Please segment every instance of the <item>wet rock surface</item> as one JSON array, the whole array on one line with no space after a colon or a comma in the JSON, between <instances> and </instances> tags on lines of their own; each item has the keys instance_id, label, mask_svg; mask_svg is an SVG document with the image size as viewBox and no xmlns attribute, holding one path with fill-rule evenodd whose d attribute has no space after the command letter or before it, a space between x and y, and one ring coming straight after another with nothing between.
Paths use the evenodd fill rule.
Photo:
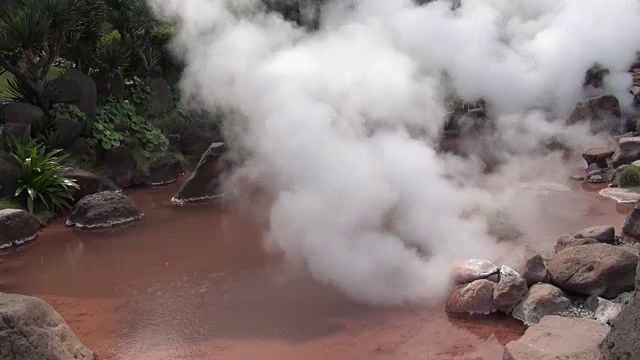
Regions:
<instances>
[{"instance_id":1,"label":"wet rock surface","mask_svg":"<svg viewBox=\"0 0 640 360\"><path fill-rule=\"evenodd\" d=\"M71 210L67 223L68 226L74 226L82 228L104 228L122 225L142 220L143 214L129 197L119 192L106 191L86 196L79 201Z\"/></svg>"},{"instance_id":2,"label":"wet rock surface","mask_svg":"<svg viewBox=\"0 0 640 360\"><path fill-rule=\"evenodd\" d=\"M163 153L154 159L149 165L149 174L145 182L150 185L164 185L176 181L180 175L184 170L184 165L174 154L168 153Z\"/></svg>"},{"instance_id":3,"label":"wet rock surface","mask_svg":"<svg viewBox=\"0 0 640 360\"><path fill-rule=\"evenodd\" d=\"M206 201L212 198L220 197L223 195L220 188L221 184L221 176L227 169L223 156L227 149L224 143L213 143L203 155L194 171L182 187L173 198L174 202L180 203Z\"/></svg>"},{"instance_id":4,"label":"wet rock surface","mask_svg":"<svg viewBox=\"0 0 640 360\"><path fill-rule=\"evenodd\" d=\"M472 315L484 315L496 312L496 309L493 303L493 295L495 283L485 279L481 279L468 284L458 286L453 290L448 299L445 308L447 313L451 315L461 316Z\"/></svg>"},{"instance_id":5,"label":"wet rock surface","mask_svg":"<svg viewBox=\"0 0 640 360\"><path fill-rule=\"evenodd\" d=\"M48 304L40 299L27 296L0 293L0 358L15 360L87 360L94 359L93 353L82 344L71 330L62 317Z\"/></svg>"},{"instance_id":6,"label":"wet rock surface","mask_svg":"<svg viewBox=\"0 0 640 360\"><path fill-rule=\"evenodd\" d=\"M453 268L452 272L453 280L458 284L463 284L470 283L476 280L488 278L493 275L498 274L500 269L495 265L489 261L472 259L458 264Z\"/></svg>"},{"instance_id":7,"label":"wet rock surface","mask_svg":"<svg viewBox=\"0 0 640 360\"><path fill-rule=\"evenodd\" d=\"M606 244L590 244L565 249L554 255L548 265L548 271L552 282L563 289L585 295L597 295L606 298L612 298L633 288L638 256L629 251L622 248Z\"/></svg>"},{"instance_id":8,"label":"wet rock surface","mask_svg":"<svg viewBox=\"0 0 640 360\"><path fill-rule=\"evenodd\" d=\"M130 149L122 146L109 149L105 152L104 159L105 170L109 177L121 188L125 188L140 183L143 176L138 168L138 166L134 156Z\"/></svg>"},{"instance_id":9,"label":"wet rock surface","mask_svg":"<svg viewBox=\"0 0 640 360\"><path fill-rule=\"evenodd\" d=\"M503 359L508 360L597 360L601 359L599 347L608 332L608 326L595 320L580 318L571 318L556 316L546 316L537 324L530 327L521 339L508 343L505 349Z\"/></svg>"},{"instance_id":10,"label":"wet rock surface","mask_svg":"<svg viewBox=\"0 0 640 360\"><path fill-rule=\"evenodd\" d=\"M109 180L100 176L85 170L74 168L68 170L66 174L68 178L75 180L80 187L80 189L75 190L72 194L74 201L77 202L85 196L105 191L115 191L119 190L116 184Z\"/></svg>"},{"instance_id":11,"label":"wet rock surface","mask_svg":"<svg viewBox=\"0 0 640 360\"><path fill-rule=\"evenodd\" d=\"M34 216L25 211L17 209L5 209L0 211L0 249L14 245L20 244L33 239L37 236L40 230L40 223Z\"/></svg>"},{"instance_id":12,"label":"wet rock surface","mask_svg":"<svg viewBox=\"0 0 640 360\"><path fill-rule=\"evenodd\" d=\"M543 283L532 286L529 290L529 292L524 299L513 309L513 317L524 322L526 325L538 323L544 316L549 315L556 314L565 310L569 307L571 303L562 290L552 285Z\"/></svg>"}]
</instances>

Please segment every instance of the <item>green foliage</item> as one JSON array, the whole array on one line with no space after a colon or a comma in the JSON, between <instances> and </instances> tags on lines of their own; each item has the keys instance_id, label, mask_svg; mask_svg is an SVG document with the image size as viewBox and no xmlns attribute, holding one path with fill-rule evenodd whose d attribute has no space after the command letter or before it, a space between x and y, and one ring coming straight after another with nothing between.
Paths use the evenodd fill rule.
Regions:
<instances>
[{"instance_id":1,"label":"green foliage","mask_svg":"<svg viewBox=\"0 0 640 360\"><path fill-rule=\"evenodd\" d=\"M65 119L70 119L75 121L84 123L89 122L88 116L83 112L75 105L71 104L58 103L53 105L50 110L48 114L50 118L54 120Z\"/></svg>"},{"instance_id":2,"label":"green foliage","mask_svg":"<svg viewBox=\"0 0 640 360\"><path fill-rule=\"evenodd\" d=\"M57 67L57 68L66 70L71 69L75 67L75 65L73 61L62 58L56 58L53 62L53 66Z\"/></svg>"},{"instance_id":3,"label":"green foliage","mask_svg":"<svg viewBox=\"0 0 640 360\"><path fill-rule=\"evenodd\" d=\"M97 65L100 70L110 74L118 70L124 69L129 65L130 55L130 51L121 39L120 35L116 30L102 37L98 47L97 58Z\"/></svg>"},{"instance_id":4,"label":"green foliage","mask_svg":"<svg viewBox=\"0 0 640 360\"><path fill-rule=\"evenodd\" d=\"M112 124L123 123L129 128L124 134L125 137L132 137L139 143L146 157L149 157L153 152L166 150L168 146L168 140L159 129L150 124L147 120L136 114L136 110L132 103L128 101L113 102L112 101L100 109L98 116L99 120Z\"/></svg>"},{"instance_id":5,"label":"green foliage","mask_svg":"<svg viewBox=\"0 0 640 360\"><path fill-rule=\"evenodd\" d=\"M71 207L72 192L80 187L75 181L65 176L67 169L62 163L67 156L59 156L60 150L49 151L35 139L26 136L21 140L13 138L11 146L11 154L21 167L22 173L15 196L24 198L29 212L34 213L34 206L39 204L52 211Z\"/></svg>"},{"instance_id":6,"label":"green foliage","mask_svg":"<svg viewBox=\"0 0 640 360\"><path fill-rule=\"evenodd\" d=\"M160 49L168 45L171 39L175 35L176 31L175 26L168 24L163 24L153 29L151 37L151 45L157 49Z\"/></svg>"},{"instance_id":7,"label":"green foliage","mask_svg":"<svg viewBox=\"0 0 640 360\"><path fill-rule=\"evenodd\" d=\"M145 107L148 103L150 99L151 95L151 91L149 87L146 83L137 77L135 77L126 81L125 82L125 88L127 92L129 98L133 103L137 107Z\"/></svg>"},{"instance_id":8,"label":"green foliage","mask_svg":"<svg viewBox=\"0 0 640 360\"><path fill-rule=\"evenodd\" d=\"M640 167L635 165L627 165L619 174L618 172L617 178L618 186L624 188L633 188L640 187Z\"/></svg>"},{"instance_id":9,"label":"green foliage","mask_svg":"<svg viewBox=\"0 0 640 360\"><path fill-rule=\"evenodd\" d=\"M60 140L59 133L55 124L55 121L49 117L44 117L37 120L29 127L27 131L30 137L38 141L42 145L49 149L55 149L60 148Z\"/></svg>"},{"instance_id":10,"label":"green foliage","mask_svg":"<svg viewBox=\"0 0 640 360\"><path fill-rule=\"evenodd\" d=\"M113 123L111 123L109 117L101 107L98 112L96 120L92 122L89 128L89 133L90 135L89 140L105 149L109 149L115 147L120 146L125 137L116 131Z\"/></svg>"}]
</instances>

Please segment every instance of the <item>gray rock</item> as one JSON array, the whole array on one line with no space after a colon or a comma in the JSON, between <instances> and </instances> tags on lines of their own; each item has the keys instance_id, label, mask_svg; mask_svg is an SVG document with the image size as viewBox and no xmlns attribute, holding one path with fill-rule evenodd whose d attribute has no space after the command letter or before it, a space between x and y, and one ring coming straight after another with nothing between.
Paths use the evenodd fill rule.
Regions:
<instances>
[{"instance_id":1,"label":"gray rock","mask_svg":"<svg viewBox=\"0 0 640 360\"><path fill-rule=\"evenodd\" d=\"M500 281L495 286L493 293L493 303L497 310L508 314L512 311L514 307L524 299L528 292L527 282L524 279L517 275L504 275L501 273Z\"/></svg>"},{"instance_id":2,"label":"gray rock","mask_svg":"<svg viewBox=\"0 0 640 360\"><path fill-rule=\"evenodd\" d=\"M626 218L623 224L622 231L624 234L628 235L637 240L640 240L640 202L636 202L632 211Z\"/></svg>"},{"instance_id":3,"label":"gray rock","mask_svg":"<svg viewBox=\"0 0 640 360\"><path fill-rule=\"evenodd\" d=\"M82 123L75 121L71 119L57 119L55 122L55 126L58 133L58 138L59 144L62 148L66 148L70 146L76 139L82 135L84 127Z\"/></svg>"},{"instance_id":4,"label":"gray rock","mask_svg":"<svg viewBox=\"0 0 640 360\"><path fill-rule=\"evenodd\" d=\"M74 191L72 195L75 202L77 202L85 196L105 191L115 191L119 190L116 184L107 179L85 170L75 168L71 168L66 172L67 177L76 181L80 188Z\"/></svg>"},{"instance_id":5,"label":"gray rock","mask_svg":"<svg viewBox=\"0 0 640 360\"><path fill-rule=\"evenodd\" d=\"M589 177L588 178L588 182L591 183L598 184L605 183L605 180L603 176L601 175L594 175Z\"/></svg>"},{"instance_id":6,"label":"gray rock","mask_svg":"<svg viewBox=\"0 0 640 360\"><path fill-rule=\"evenodd\" d=\"M78 137L80 138L76 138L70 146L69 149L72 153L77 155L79 159L86 161L90 163L97 163L97 154L95 150L91 147L85 138Z\"/></svg>"},{"instance_id":7,"label":"gray rock","mask_svg":"<svg viewBox=\"0 0 640 360\"><path fill-rule=\"evenodd\" d=\"M621 111L618 99L612 95L604 95L587 99L578 103L570 116L567 120L566 125L573 125L579 123L588 122L592 131L595 133L604 132L619 133L622 128Z\"/></svg>"},{"instance_id":8,"label":"gray rock","mask_svg":"<svg viewBox=\"0 0 640 360\"><path fill-rule=\"evenodd\" d=\"M22 174L21 168L16 162L12 155L4 151L0 151L0 198L13 197L19 185L18 182Z\"/></svg>"},{"instance_id":9,"label":"gray rock","mask_svg":"<svg viewBox=\"0 0 640 360\"><path fill-rule=\"evenodd\" d=\"M144 178L143 173L139 170L137 162L130 149L124 146L120 146L106 150L104 157L104 162L106 173L120 188L124 188L142 183Z\"/></svg>"},{"instance_id":10,"label":"gray rock","mask_svg":"<svg viewBox=\"0 0 640 360\"><path fill-rule=\"evenodd\" d=\"M561 251L567 248L591 244L596 244L601 243L597 240L592 238L577 238L572 235L566 234L560 237L557 241L556 246L555 244L554 250L556 253Z\"/></svg>"},{"instance_id":11,"label":"gray rock","mask_svg":"<svg viewBox=\"0 0 640 360\"><path fill-rule=\"evenodd\" d=\"M598 242L610 244L614 243L615 239L615 227L608 225L601 225L603 226L598 226L586 228L573 234L573 237L580 239L584 239L589 238L596 239Z\"/></svg>"},{"instance_id":12,"label":"gray rock","mask_svg":"<svg viewBox=\"0 0 640 360\"><path fill-rule=\"evenodd\" d=\"M565 310L572 304L562 290L552 285L539 283L529 288L529 292L526 296L513 310L513 317L524 322L527 325L538 323L544 316L556 314Z\"/></svg>"},{"instance_id":13,"label":"gray rock","mask_svg":"<svg viewBox=\"0 0 640 360\"><path fill-rule=\"evenodd\" d=\"M599 167L604 168L608 167L607 160L613 156L614 152L606 147L594 147L596 148L591 148L585 151L582 156L588 165L596 163Z\"/></svg>"},{"instance_id":14,"label":"gray rock","mask_svg":"<svg viewBox=\"0 0 640 360\"><path fill-rule=\"evenodd\" d=\"M618 140L618 145L619 147L613 157L613 164L616 168L622 165L629 164L635 161L640 159L640 137L628 137L626 138L622 138Z\"/></svg>"},{"instance_id":15,"label":"gray rock","mask_svg":"<svg viewBox=\"0 0 640 360\"><path fill-rule=\"evenodd\" d=\"M598 305L595 311L595 316L596 320L600 321L606 324L611 324L619 314L623 308L623 304L613 302L602 298L598 298Z\"/></svg>"},{"instance_id":16,"label":"gray rock","mask_svg":"<svg viewBox=\"0 0 640 360\"><path fill-rule=\"evenodd\" d=\"M15 360L87 360L94 359L94 354L82 344L74 334L61 316L48 304L40 299L27 296L0 293L0 358Z\"/></svg>"},{"instance_id":17,"label":"gray rock","mask_svg":"<svg viewBox=\"0 0 640 360\"><path fill-rule=\"evenodd\" d=\"M34 105L26 103L12 103L5 105L3 110L4 114L4 119L6 124L12 124L33 125L33 124L43 120L45 116L44 112L38 107Z\"/></svg>"},{"instance_id":18,"label":"gray rock","mask_svg":"<svg viewBox=\"0 0 640 360\"><path fill-rule=\"evenodd\" d=\"M563 289L586 295L597 295L606 298L613 298L626 291L633 289L638 256L622 248L606 244L590 244L565 249L555 254L549 263L547 268L552 282Z\"/></svg>"},{"instance_id":19,"label":"gray rock","mask_svg":"<svg viewBox=\"0 0 640 360\"><path fill-rule=\"evenodd\" d=\"M523 337L506 345L503 356L503 360L601 360L599 346L607 335L609 327L595 320L580 318L571 318L556 316L546 316L537 324L528 328Z\"/></svg>"},{"instance_id":20,"label":"gray rock","mask_svg":"<svg viewBox=\"0 0 640 360\"><path fill-rule=\"evenodd\" d=\"M154 159L149 165L149 175L146 181L150 185L162 185L171 183L176 181L180 175L184 171L185 165L174 154L168 153L163 153Z\"/></svg>"},{"instance_id":21,"label":"gray rock","mask_svg":"<svg viewBox=\"0 0 640 360\"><path fill-rule=\"evenodd\" d=\"M456 264L452 271L452 279L458 284L463 284L470 283L476 280L485 279L493 275L498 274L500 269L495 265L489 261L483 260L472 259Z\"/></svg>"},{"instance_id":22,"label":"gray rock","mask_svg":"<svg viewBox=\"0 0 640 360\"><path fill-rule=\"evenodd\" d=\"M92 78L77 69L70 69L59 77L47 83L47 88L46 92L52 104L59 103L64 103L76 105L82 111L92 118L95 118L97 109L97 94L96 85Z\"/></svg>"},{"instance_id":23,"label":"gray rock","mask_svg":"<svg viewBox=\"0 0 640 360\"><path fill-rule=\"evenodd\" d=\"M113 192L107 191L86 196L73 206L67 221L67 226L74 226L82 228L100 228L113 227L139 221L143 219L143 214L129 197L119 192Z\"/></svg>"},{"instance_id":24,"label":"gray rock","mask_svg":"<svg viewBox=\"0 0 640 360\"><path fill-rule=\"evenodd\" d=\"M145 110L145 115L150 116L159 116L172 110L174 106L173 94L169 85L163 78L156 78L149 80L148 84L150 91L150 99Z\"/></svg>"},{"instance_id":25,"label":"gray rock","mask_svg":"<svg viewBox=\"0 0 640 360\"><path fill-rule=\"evenodd\" d=\"M524 264L522 270L522 276L526 281L529 286L531 286L537 283L542 283L547 281L547 270L541 255L532 249L527 247L524 254Z\"/></svg>"},{"instance_id":26,"label":"gray rock","mask_svg":"<svg viewBox=\"0 0 640 360\"><path fill-rule=\"evenodd\" d=\"M637 359L640 352L640 341L638 341L638 327L640 323L640 295L636 294L629 305L625 306L620 313L612 323L610 331L603 343L601 347L602 353L605 360L628 360Z\"/></svg>"},{"instance_id":27,"label":"gray rock","mask_svg":"<svg viewBox=\"0 0 640 360\"><path fill-rule=\"evenodd\" d=\"M36 238L40 230L40 222L32 215L25 211L17 209L5 209L0 211L0 248L5 248L14 245L18 245Z\"/></svg>"},{"instance_id":28,"label":"gray rock","mask_svg":"<svg viewBox=\"0 0 640 360\"><path fill-rule=\"evenodd\" d=\"M173 198L173 202L182 203L205 201L215 198L219 198L223 196L221 189L221 177L224 172L228 170L227 165L223 156L227 150L224 143L213 143L205 153L200 160L194 171L182 187Z\"/></svg>"},{"instance_id":29,"label":"gray rock","mask_svg":"<svg viewBox=\"0 0 640 360\"><path fill-rule=\"evenodd\" d=\"M446 312L451 315L462 316L494 313L496 309L493 303L493 294L495 283L485 279L481 279L468 284L457 286L451 293L447 301L445 308Z\"/></svg>"}]
</instances>

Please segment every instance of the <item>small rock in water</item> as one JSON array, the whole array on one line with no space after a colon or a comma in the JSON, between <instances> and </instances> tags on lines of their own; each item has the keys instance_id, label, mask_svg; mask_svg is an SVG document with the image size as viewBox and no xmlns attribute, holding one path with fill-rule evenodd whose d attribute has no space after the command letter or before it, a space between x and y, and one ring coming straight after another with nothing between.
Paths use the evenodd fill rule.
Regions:
<instances>
[{"instance_id":1,"label":"small rock in water","mask_svg":"<svg viewBox=\"0 0 640 360\"><path fill-rule=\"evenodd\" d=\"M476 280L487 278L499 272L499 268L489 261L473 259L457 264L452 271L453 279L457 284L463 284L470 283Z\"/></svg>"},{"instance_id":2,"label":"small rock in water","mask_svg":"<svg viewBox=\"0 0 640 360\"><path fill-rule=\"evenodd\" d=\"M568 309L571 303L562 290L550 284L536 284L530 288L529 292L525 298L513 309L513 317L524 322L527 325L538 323L544 316L549 315L556 314Z\"/></svg>"},{"instance_id":3,"label":"small rock in water","mask_svg":"<svg viewBox=\"0 0 640 360\"><path fill-rule=\"evenodd\" d=\"M495 283L484 279L480 279L468 284L459 286L454 289L448 298L445 309L448 314L461 316L482 314L483 315L497 312L493 302L493 295Z\"/></svg>"},{"instance_id":4,"label":"small rock in water","mask_svg":"<svg viewBox=\"0 0 640 360\"><path fill-rule=\"evenodd\" d=\"M572 176L571 175L571 180L581 182L585 180L585 176L577 174Z\"/></svg>"},{"instance_id":5,"label":"small rock in water","mask_svg":"<svg viewBox=\"0 0 640 360\"><path fill-rule=\"evenodd\" d=\"M595 184L603 183L605 182L603 176L601 175L592 175L594 176L588 177L588 182L591 183L597 183Z\"/></svg>"}]
</instances>

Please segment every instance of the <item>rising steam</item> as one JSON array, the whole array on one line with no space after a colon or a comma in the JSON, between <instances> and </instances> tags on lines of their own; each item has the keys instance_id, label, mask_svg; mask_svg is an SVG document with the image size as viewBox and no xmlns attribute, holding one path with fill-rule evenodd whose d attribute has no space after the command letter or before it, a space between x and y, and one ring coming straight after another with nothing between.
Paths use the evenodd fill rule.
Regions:
<instances>
[{"instance_id":1,"label":"rising steam","mask_svg":"<svg viewBox=\"0 0 640 360\"><path fill-rule=\"evenodd\" d=\"M293 262L308 267L317 279L334 285L356 300L379 304L397 304L442 298L450 285L448 270L455 261L468 258L496 258L504 253L488 231L486 211L505 210L513 199L504 191L506 182L523 180L522 168L531 166L544 156L546 164L559 163L538 151L552 138L578 149L598 142L581 127L566 128L563 121L578 100L588 95L583 88L585 72L596 62L611 70L603 90L617 94L623 103L631 101L625 93L632 80L625 74L640 48L640 3L636 0L465 0L453 11L451 2L442 0L419 6L408 0L331 0L323 7L319 31L310 32L266 11L260 0L153 0L153 5L160 15L173 19L179 26L174 49L188 64L181 84L185 94L209 109L227 111L230 146L247 148L251 155L241 173L251 177L274 196L270 206L270 241ZM452 90L466 101L486 100L498 131L491 140L505 164L498 176L483 176L475 158L464 159L437 154L436 148L446 117L445 95Z\"/></svg>"}]
</instances>

